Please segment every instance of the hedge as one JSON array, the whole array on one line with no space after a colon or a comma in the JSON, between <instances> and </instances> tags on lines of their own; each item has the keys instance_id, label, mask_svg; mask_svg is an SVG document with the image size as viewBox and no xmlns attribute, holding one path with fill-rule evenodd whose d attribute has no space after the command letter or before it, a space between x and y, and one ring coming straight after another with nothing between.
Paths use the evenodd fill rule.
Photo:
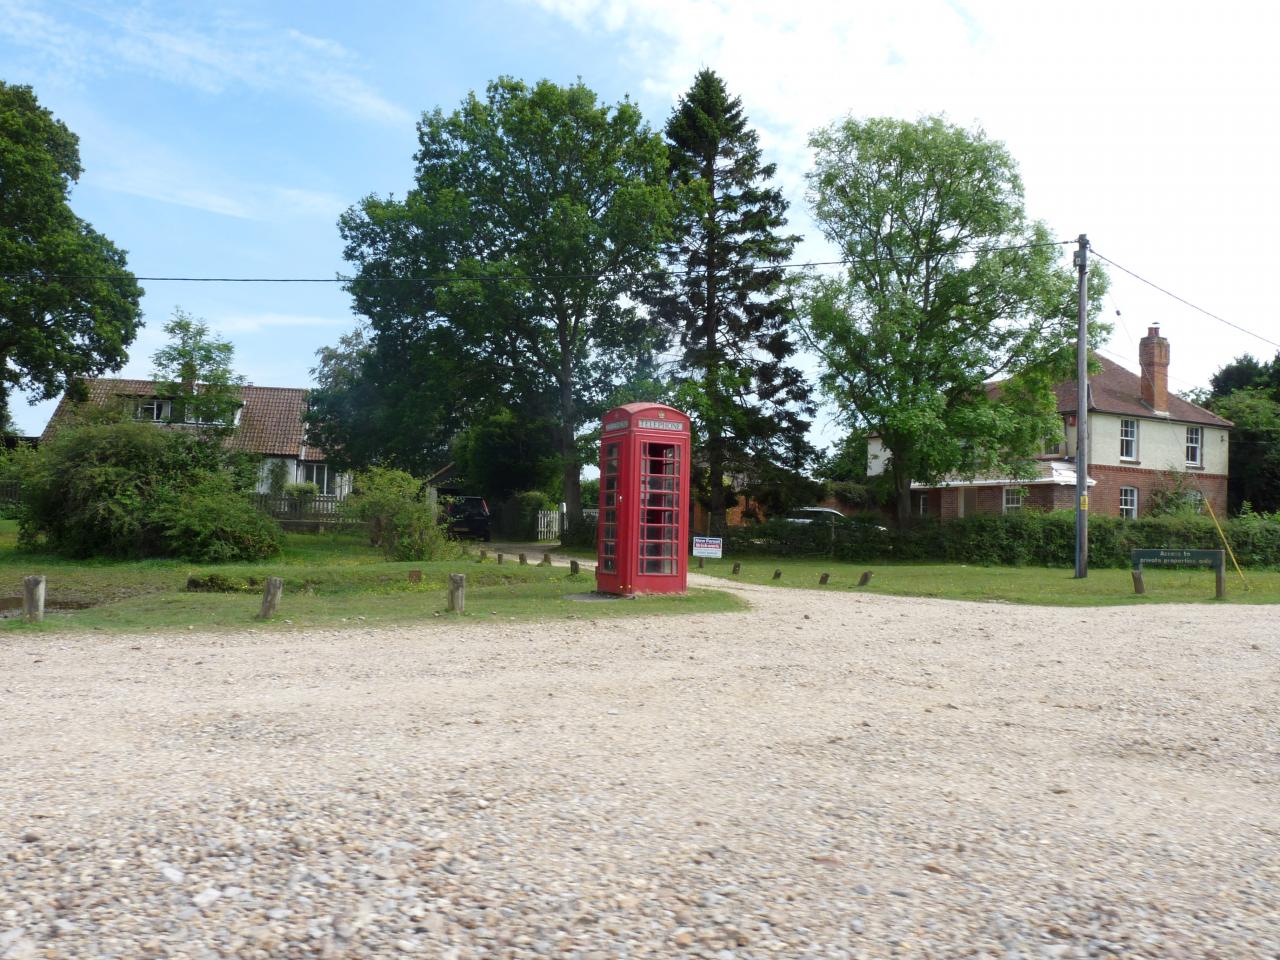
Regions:
<instances>
[{"instance_id":1,"label":"hedge","mask_svg":"<svg viewBox=\"0 0 1280 960\"><path fill-rule=\"evenodd\" d=\"M1002 565L1070 566L1074 563L1075 517L1073 511L1027 511L1011 514L984 514L948 520L923 519L899 530L882 517L869 514L833 524L822 522L803 524L778 520L728 529L723 548L727 557L760 556L825 557L854 562L887 560ZM1130 520L1100 516L1090 517L1089 561L1093 567L1127 568L1130 564L1130 551L1138 548L1221 549L1222 544L1212 520L1205 516L1181 515ZM1226 537L1242 567L1280 567L1280 521L1271 515L1247 514L1224 522ZM594 545L594 528L587 523L574 539L584 545Z\"/></svg>"}]
</instances>

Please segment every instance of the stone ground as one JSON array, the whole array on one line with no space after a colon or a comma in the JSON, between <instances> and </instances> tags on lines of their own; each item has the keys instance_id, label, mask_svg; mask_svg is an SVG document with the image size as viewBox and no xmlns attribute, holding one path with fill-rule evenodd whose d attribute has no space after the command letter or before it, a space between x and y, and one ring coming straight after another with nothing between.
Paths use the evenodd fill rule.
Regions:
<instances>
[{"instance_id":1,"label":"stone ground","mask_svg":"<svg viewBox=\"0 0 1280 960\"><path fill-rule=\"evenodd\" d=\"M0 957L705 957L1280 958L1280 645L1274 608L1195 606L1047 609L737 586L753 603L751 612L599 623L590 618L544 623L483 622L302 633L181 634L161 637L12 636L0 641Z\"/></svg>"}]
</instances>

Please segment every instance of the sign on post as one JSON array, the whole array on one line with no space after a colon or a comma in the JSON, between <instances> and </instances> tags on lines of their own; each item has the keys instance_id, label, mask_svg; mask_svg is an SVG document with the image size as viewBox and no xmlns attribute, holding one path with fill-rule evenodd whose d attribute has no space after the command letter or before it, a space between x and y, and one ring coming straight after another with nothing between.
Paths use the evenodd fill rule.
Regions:
<instances>
[{"instance_id":1,"label":"sign on post","mask_svg":"<svg viewBox=\"0 0 1280 960\"><path fill-rule=\"evenodd\" d=\"M1215 595L1217 599L1225 598L1225 550L1189 549L1136 549L1130 552L1136 592L1141 593L1146 592L1141 577L1144 567L1210 567L1216 572L1216 586Z\"/></svg>"},{"instance_id":2,"label":"sign on post","mask_svg":"<svg viewBox=\"0 0 1280 960\"><path fill-rule=\"evenodd\" d=\"M699 558L721 559L723 540L718 537L704 537L694 536L692 556Z\"/></svg>"}]
</instances>

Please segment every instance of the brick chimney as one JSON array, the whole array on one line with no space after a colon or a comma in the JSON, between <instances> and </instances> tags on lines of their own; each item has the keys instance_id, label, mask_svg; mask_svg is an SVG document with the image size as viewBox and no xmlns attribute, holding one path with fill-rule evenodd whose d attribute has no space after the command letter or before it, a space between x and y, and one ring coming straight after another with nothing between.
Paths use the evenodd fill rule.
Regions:
<instances>
[{"instance_id":1,"label":"brick chimney","mask_svg":"<svg viewBox=\"0 0 1280 960\"><path fill-rule=\"evenodd\" d=\"M1141 373L1141 398L1155 413L1168 414L1168 370L1170 358L1170 350L1169 341L1161 336L1159 326L1150 326L1147 335L1139 342L1139 358Z\"/></svg>"}]
</instances>

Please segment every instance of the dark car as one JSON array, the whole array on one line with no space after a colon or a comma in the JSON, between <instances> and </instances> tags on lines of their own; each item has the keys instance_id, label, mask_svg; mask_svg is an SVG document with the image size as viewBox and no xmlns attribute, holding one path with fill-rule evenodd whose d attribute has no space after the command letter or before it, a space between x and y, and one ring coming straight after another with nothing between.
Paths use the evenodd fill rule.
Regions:
<instances>
[{"instance_id":1,"label":"dark car","mask_svg":"<svg viewBox=\"0 0 1280 960\"><path fill-rule=\"evenodd\" d=\"M491 541L490 512L487 503L481 496L452 496L447 499L446 511L449 518L449 535L458 538L466 537L486 541Z\"/></svg>"}]
</instances>

